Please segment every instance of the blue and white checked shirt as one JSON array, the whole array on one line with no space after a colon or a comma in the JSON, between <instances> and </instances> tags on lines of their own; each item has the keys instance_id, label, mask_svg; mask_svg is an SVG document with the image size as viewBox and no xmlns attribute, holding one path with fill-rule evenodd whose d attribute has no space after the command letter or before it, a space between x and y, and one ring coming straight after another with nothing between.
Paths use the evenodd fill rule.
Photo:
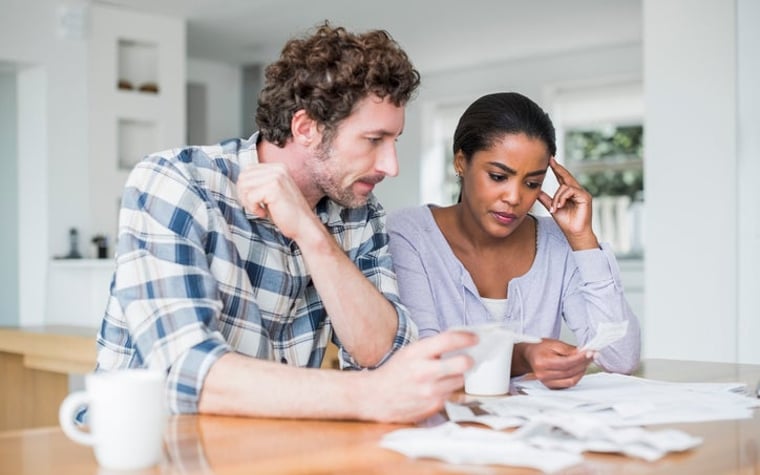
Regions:
<instances>
[{"instance_id":1,"label":"blue and white checked shirt","mask_svg":"<svg viewBox=\"0 0 760 475\"><path fill-rule=\"evenodd\" d=\"M213 146L176 149L149 156L134 168L125 187L120 215L117 265L103 322L98 337L97 371L140 366L167 370L168 403L172 412L196 412L201 386L211 365L226 352L233 351L253 357L300 366L319 367L330 337L340 346L297 244L282 235L270 221L247 213L237 200L236 183L240 170L258 161L255 145L258 133L247 140L231 140ZM417 338L417 329L399 299L385 228L385 212L372 195L367 205L354 209L343 208L325 197L314 210L351 260L394 306L398 315L398 329L391 353ZM350 355L341 348L341 368L360 368Z\"/></svg>"}]
</instances>

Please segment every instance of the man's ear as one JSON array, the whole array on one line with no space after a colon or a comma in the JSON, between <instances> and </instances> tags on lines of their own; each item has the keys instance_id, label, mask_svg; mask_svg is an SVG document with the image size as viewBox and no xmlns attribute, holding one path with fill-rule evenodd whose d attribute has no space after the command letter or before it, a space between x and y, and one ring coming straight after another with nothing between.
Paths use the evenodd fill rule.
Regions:
<instances>
[{"instance_id":1,"label":"man's ear","mask_svg":"<svg viewBox=\"0 0 760 475\"><path fill-rule=\"evenodd\" d=\"M291 129L294 143L298 144L305 147L309 147L314 143L319 143L319 133L316 121L309 117L305 110L302 109L295 112L291 121Z\"/></svg>"}]
</instances>

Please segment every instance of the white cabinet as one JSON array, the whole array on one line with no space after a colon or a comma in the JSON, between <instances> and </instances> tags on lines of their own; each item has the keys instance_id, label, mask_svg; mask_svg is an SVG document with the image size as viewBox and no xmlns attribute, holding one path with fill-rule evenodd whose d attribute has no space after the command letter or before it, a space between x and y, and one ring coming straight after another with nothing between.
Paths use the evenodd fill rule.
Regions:
<instances>
[{"instance_id":1,"label":"white cabinet","mask_svg":"<svg viewBox=\"0 0 760 475\"><path fill-rule=\"evenodd\" d=\"M94 4L91 11L91 29L88 52L90 173L92 177L91 204L92 229L96 232L106 234L116 242L117 216L122 189L131 168L146 154L183 145L185 140L185 116L186 50L185 27L183 19L141 13L109 6Z\"/></svg>"},{"instance_id":2,"label":"white cabinet","mask_svg":"<svg viewBox=\"0 0 760 475\"><path fill-rule=\"evenodd\" d=\"M69 325L92 328L98 328L101 323L109 296L109 290L115 266L114 259L62 259L51 261L48 270L48 294L45 325Z\"/></svg>"}]
</instances>

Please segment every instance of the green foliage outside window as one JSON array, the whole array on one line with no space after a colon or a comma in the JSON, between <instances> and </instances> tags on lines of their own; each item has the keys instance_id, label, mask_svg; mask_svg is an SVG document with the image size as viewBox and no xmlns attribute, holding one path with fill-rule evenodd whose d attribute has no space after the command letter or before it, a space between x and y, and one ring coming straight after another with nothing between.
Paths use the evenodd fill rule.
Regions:
<instances>
[{"instance_id":1,"label":"green foliage outside window","mask_svg":"<svg viewBox=\"0 0 760 475\"><path fill-rule=\"evenodd\" d=\"M613 196L628 195L633 199L635 195L643 190L643 128L640 124L632 126L614 126L585 129L568 130L565 135L565 151L567 162L580 183L594 196Z\"/></svg>"}]
</instances>

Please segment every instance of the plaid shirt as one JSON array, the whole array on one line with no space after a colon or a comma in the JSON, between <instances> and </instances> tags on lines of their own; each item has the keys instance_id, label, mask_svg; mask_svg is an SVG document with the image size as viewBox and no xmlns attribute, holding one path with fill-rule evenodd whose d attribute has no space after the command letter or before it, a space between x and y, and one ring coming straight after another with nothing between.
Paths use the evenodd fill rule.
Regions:
<instances>
[{"instance_id":1,"label":"plaid shirt","mask_svg":"<svg viewBox=\"0 0 760 475\"><path fill-rule=\"evenodd\" d=\"M158 368L167 371L168 402L172 412L196 412L200 391L207 372L217 359L229 351L298 366L319 367L329 338L341 347L296 243L282 235L270 221L247 213L236 198L236 183L240 170L258 161L255 145L258 133L247 140L232 140L213 146L173 150L149 156L134 168L125 187L121 210L117 262L107 307L98 338L97 370L137 367ZM324 197L314 210L349 258L394 306L398 316L398 330L390 354L416 338L418 333L399 297L385 230L385 212L372 195L367 205L353 209L344 208ZM341 367L359 369L359 365L341 348Z\"/></svg>"}]
</instances>

